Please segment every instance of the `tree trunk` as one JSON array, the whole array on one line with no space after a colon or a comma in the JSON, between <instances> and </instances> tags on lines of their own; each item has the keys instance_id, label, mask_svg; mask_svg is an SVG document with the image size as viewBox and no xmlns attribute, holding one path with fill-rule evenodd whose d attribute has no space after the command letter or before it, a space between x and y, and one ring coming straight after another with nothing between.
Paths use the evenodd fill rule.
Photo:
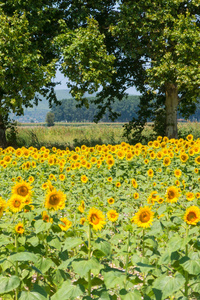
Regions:
<instances>
[{"instance_id":1,"label":"tree trunk","mask_svg":"<svg viewBox=\"0 0 200 300\"><path fill-rule=\"evenodd\" d=\"M5 148L7 146L6 133L6 126L5 126L3 117L0 115L0 147Z\"/></svg>"},{"instance_id":2,"label":"tree trunk","mask_svg":"<svg viewBox=\"0 0 200 300\"><path fill-rule=\"evenodd\" d=\"M166 114L166 136L169 138L178 138L177 120L177 116L178 100L179 102L178 95L178 89L176 86L176 85L169 83L171 84L166 84L166 98L165 102Z\"/></svg>"}]
</instances>

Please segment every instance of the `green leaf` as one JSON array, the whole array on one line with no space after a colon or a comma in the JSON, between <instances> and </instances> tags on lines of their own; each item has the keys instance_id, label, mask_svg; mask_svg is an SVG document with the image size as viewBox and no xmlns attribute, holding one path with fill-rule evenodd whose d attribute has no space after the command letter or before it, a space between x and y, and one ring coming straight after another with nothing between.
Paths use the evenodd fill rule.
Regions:
<instances>
[{"instance_id":1,"label":"green leaf","mask_svg":"<svg viewBox=\"0 0 200 300\"><path fill-rule=\"evenodd\" d=\"M35 247L39 244L39 240L37 236L34 236L28 239L27 240L28 244L29 243L34 247Z\"/></svg>"},{"instance_id":2,"label":"green leaf","mask_svg":"<svg viewBox=\"0 0 200 300\"><path fill-rule=\"evenodd\" d=\"M99 239L95 241L94 250L93 254L97 257L101 257L106 256L106 257L110 256L111 252L111 247L110 243L102 239L98 238Z\"/></svg>"},{"instance_id":3,"label":"green leaf","mask_svg":"<svg viewBox=\"0 0 200 300\"><path fill-rule=\"evenodd\" d=\"M200 273L200 259L196 260L193 260L188 257L183 257L180 261L180 265L182 265L183 269L189 273L190 274L195 275L199 275Z\"/></svg>"},{"instance_id":4,"label":"green leaf","mask_svg":"<svg viewBox=\"0 0 200 300\"><path fill-rule=\"evenodd\" d=\"M0 277L0 294L8 293L8 292L12 291L17 288L20 284L20 280L19 277L15 276L7 277L2 277L4 276Z\"/></svg>"},{"instance_id":5,"label":"green leaf","mask_svg":"<svg viewBox=\"0 0 200 300\"><path fill-rule=\"evenodd\" d=\"M82 295L83 295L84 291L83 287L81 287L78 285L72 285L70 280L68 280L64 282L61 287L51 298L51 300L56 300L60 299L65 300L73 300Z\"/></svg>"},{"instance_id":6,"label":"green leaf","mask_svg":"<svg viewBox=\"0 0 200 300\"><path fill-rule=\"evenodd\" d=\"M179 256L178 252L171 252L171 251L167 249L161 256L159 260L158 259L158 264L162 265L163 264L167 265L168 264L175 260L178 260Z\"/></svg>"},{"instance_id":7,"label":"green leaf","mask_svg":"<svg viewBox=\"0 0 200 300\"><path fill-rule=\"evenodd\" d=\"M126 274L125 276L124 272L121 272L117 270L115 271L103 272L104 280L104 282L108 290L109 289L114 288L118 286L119 285L122 289L124 286L124 285L126 278Z\"/></svg>"},{"instance_id":8,"label":"green leaf","mask_svg":"<svg viewBox=\"0 0 200 300\"><path fill-rule=\"evenodd\" d=\"M31 291L22 291L20 294L19 299L22 300L44 300L49 299L49 298L45 290L41 287L36 284L35 283L33 290Z\"/></svg>"},{"instance_id":9,"label":"green leaf","mask_svg":"<svg viewBox=\"0 0 200 300\"><path fill-rule=\"evenodd\" d=\"M54 247L54 248L59 250L60 252L61 248L61 243L58 237L50 238L52 239L48 240L49 236L47 239L48 245Z\"/></svg>"},{"instance_id":10,"label":"green leaf","mask_svg":"<svg viewBox=\"0 0 200 300\"><path fill-rule=\"evenodd\" d=\"M51 267L55 267L55 265L53 261L49 258L41 257L40 256L38 260L35 264L35 267L39 269L42 273L46 273L50 268Z\"/></svg>"},{"instance_id":11,"label":"green leaf","mask_svg":"<svg viewBox=\"0 0 200 300\"><path fill-rule=\"evenodd\" d=\"M14 254L10 256L10 259L13 261L30 261L37 262L38 258L37 255L34 254L29 252L20 252L15 254Z\"/></svg>"},{"instance_id":12,"label":"green leaf","mask_svg":"<svg viewBox=\"0 0 200 300\"><path fill-rule=\"evenodd\" d=\"M172 277L164 275L161 276L156 279L153 284L153 290L156 296L157 289L158 290L161 297L160 299L166 299L166 297L168 297L174 294L175 291L181 290L185 282L185 278L180 274L178 274L174 277Z\"/></svg>"},{"instance_id":13,"label":"green leaf","mask_svg":"<svg viewBox=\"0 0 200 300\"><path fill-rule=\"evenodd\" d=\"M49 222L45 222L42 220L37 220L34 225L35 226L36 234L41 232L45 232L49 230L52 224Z\"/></svg>"},{"instance_id":14,"label":"green leaf","mask_svg":"<svg viewBox=\"0 0 200 300\"><path fill-rule=\"evenodd\" d=\"M139 291L135 289L134 291L128 292L127 291L123 289L123 290L120 291L120 299L123 300L141 300L141 295Z\"/></svg>"},{"instance_id":15,"label":"green leaf","mask_svg":"<svg viewBox=\"0 0 200 300\"><path fill-rule=\"evenodd\" d=\"M82 239L74 237L68 237L65 242L63 249L63 251L67 250L71 250L71 249L76 247L77 246L82 244L83 243Z\"/></svg>"},{"instance_id":16,"label":"green leaf","mask_svg":"<svg viewBox=\"0 0 200 300\"><path fill-rule=\"evenodd\" d=\"M8 244L12 241L4 235L3 234L0 238L0 246L3 246Z\"/></svg>"},{"instance_id":17,"label":"green leaf","mask_svg":"<svg viewBox=\"0 0 200 300\"><path fill-rule=\"evenodd\" d=\"M82 277L83 277L87 274L89 270L92 270L92 273L95 275L99 274L99 271L104 267L98 261L98 260L92 257L90 260L79 260L73 261L72 266L74 270L74 271Z\"/></svg>"},{"instance_id":18,"label":"green leaf","mask_svg":"<svg viewBox=\"0 0 200 300\"><path fill-rule=\"evenodd\" d=\"M181 237L177 235L178 236L174 236L169 240L168 245L169 250L173 250L171 251L174 252L183 248L184 248L187 243L188 243L189 239L188 237L188 239L184 238L184 239Z\"/></svg>"}]
</instances>

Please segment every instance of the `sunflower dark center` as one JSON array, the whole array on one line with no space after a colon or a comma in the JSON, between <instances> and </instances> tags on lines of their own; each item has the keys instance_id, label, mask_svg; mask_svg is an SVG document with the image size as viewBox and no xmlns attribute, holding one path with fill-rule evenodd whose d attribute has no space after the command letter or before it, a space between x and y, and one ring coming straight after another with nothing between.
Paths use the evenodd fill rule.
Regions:
<instances>
[{"instance_id":1,"label":"sunflower dark center","mask_svg":"<svg viewBox=\"0 0 200 300\"><path fill-rule=\"evenodd\" d=\"M196 220L197 216L196 216L195 212L189 212L188 216L187 214L187 219L188 221L192 221Z\"/></svg>"},{"instance_id":2,"label":"sunflower dark center","mask_svg":"<svg viewBox=\"0 0 200 300\"><path fill-rule=\"evenodd\" d=\"M23 196L23 197L27 196L28 192L28 188L26 186L22 186L18 188L17 191L18 195Z\"/></svg>"},{"instance_id":3,"label":"sunflower dark center","mask_svg":"<svg viewBox=\"0 0 200 300\"><path fill-rule=\"evenodd\" d=\"M141 213L139 218L142 223L145 223L149 221L150 219L150 214L147 212L143 212Z\"/></svg>"},{"instance_id":4,"label":"sunflower dark center","mask_svg":"<svg viewBox=\"0 0 200 300\"><path fill-rule=\"evenodd\" d=\"M55 194L54 194L52 195L51 195L49 200L49 204L53 206L56 205L58 205L60 200L59 201L59 197Z\"/></svg>"},{"instance_id":5,"label":"sunflower dark center","mask_svg":"<svg viewBox=\"0 0 200 300\"><path fill-rule=\"evenodd\" d=\"M15 199L14 205L15 207L19 207L21 203L20 201L16 200Z\"/></svg>"},{"instance_id":6,"label":"sunflower dark center","mask_svg":"<svg viewBox=\"0 0 200 300\"><path fill-rule=\"evenodd\" d=\"M169 199L173 199L175 196L175 195L174 191L170 190L169 192L168 190L168 197Z\"/></svg>"},{"instance_id":7,"label":"sunflower dark center","mask_svg":"<svg viewBox=\"0 0 200 300\"><path fill-rule=\"evenodd\" d=\"M91 217L91 222L96 225L99 223L99 219L97 215L96 214L92 214Z\"/></svg>"}]
</instances>

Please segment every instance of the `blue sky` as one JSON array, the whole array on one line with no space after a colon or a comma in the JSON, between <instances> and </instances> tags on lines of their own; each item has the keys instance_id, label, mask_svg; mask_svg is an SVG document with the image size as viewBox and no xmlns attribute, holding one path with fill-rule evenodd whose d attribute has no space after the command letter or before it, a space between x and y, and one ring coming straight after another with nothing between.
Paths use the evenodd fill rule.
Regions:
<instances>
[{"instance_id":1,"label":"blue sky","mask_svg":"<svg viewBox=\"0 0 200 300\"><path fill-rule=\"evenodd\" d=\"M68 89L66 84L67 80L68 79L64 77L63 74L59 73L61 72L59 71L58 70L56 76L55 81L60 81L61 83L61 84L56 86L55 88L56 90L63 89ZM140 95L140 93L134 88L136 87L132 87L127 90L127 91L129 94L136 95Z\"/></svg>"}]
</instances>

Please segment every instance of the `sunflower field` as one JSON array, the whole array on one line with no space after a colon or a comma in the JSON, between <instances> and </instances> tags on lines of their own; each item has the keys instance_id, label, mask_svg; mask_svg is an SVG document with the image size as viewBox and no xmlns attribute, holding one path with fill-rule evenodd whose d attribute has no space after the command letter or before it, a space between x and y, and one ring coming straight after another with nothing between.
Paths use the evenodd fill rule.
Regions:
<instances>
[{"instance_id":1,"label":"sunflower field","mask_svg":"<svg viewBox=\"0 0 200 300\"><path fill-rule=\"evenodd\" d=\"M68 149L23 147L16 149L10 147L0 150L0 232L0 299L41 300L69 300L74 299L129 300L200 299L200 187L200 139L195 140L190 133L186 139L171 139L159 137L145 145L139 143L134 146L124 142L117 145L97 145L93 147L80 146L73 151Z\"/></svg>"}]
</instances>

